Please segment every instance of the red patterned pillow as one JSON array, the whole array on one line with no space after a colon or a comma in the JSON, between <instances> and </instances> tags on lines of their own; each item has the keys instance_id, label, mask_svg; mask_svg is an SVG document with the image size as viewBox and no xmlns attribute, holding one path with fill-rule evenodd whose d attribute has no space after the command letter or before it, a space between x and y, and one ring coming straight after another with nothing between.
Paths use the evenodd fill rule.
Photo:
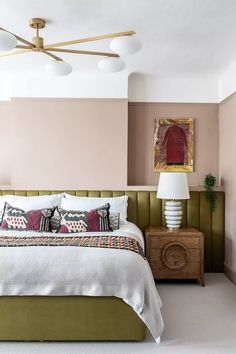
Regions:
<instances>
[{"instance_id":1,"label":"red patterned pillow","mask_svg":"<svg viewBox=\"0 0 236 354\"><path fill-rule=\"evenodd\" d=\"M4 211L2 220L0 228L2 230L10 230L8 229L15 230L26 231L30 230L35 231L46 231L46 232L50 231L50 220L53 214L55 208L44 209L38 210L32 210L27 212L22 209L16 208L7 203L5 203Z\"/></svg>"},{"instance_id":2,"label":"red patterned pillow","mask_svg":"<svg viewBox=\"0 0 236 354\"><path fill-rule=\"evenodd\" d=\"M111 205L107 204L99 208L88 211L66 210L59 208L58 211L61 217L60 224L58 231L60 233L67 233L90 232L111 231L109 223L109 210L110 206Z\"/></svg>"}]
</instances>

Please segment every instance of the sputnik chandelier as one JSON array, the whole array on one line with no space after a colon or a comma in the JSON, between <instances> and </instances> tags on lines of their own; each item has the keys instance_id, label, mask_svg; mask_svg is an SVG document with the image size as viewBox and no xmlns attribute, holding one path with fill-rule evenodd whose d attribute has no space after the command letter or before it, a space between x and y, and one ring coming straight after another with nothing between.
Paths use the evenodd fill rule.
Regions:
<instances>
[{"instance_id":1,"label":"sputnik chandelier","mask_svg":"<svg viewBox=\"0 0 236 354\"><path fill-rule=\"evenodd\" d=\"M67 53L83 55L92 55L105 57L98 62L99 69L106 72L117 72L123 70L125 66L124 62L119 56L135 53L141 48L141 42L133 35L137 34L133 31L121 32L73 40L44 45L44 38L39 36L39 30L45 28L45 20L40 18L32 18L29 22L30 27L36 30L36 36L33 37L31 42L3 28L0 28L0 57L30 52L39 52L44 54L54 60L46 64L45 68L48 73L57 76L62 76L70 74L72 71L72 66L53 53ZM97 41L111 38L110 47L113 52L104 52L81 50L67 49L59 48L64 46L84 43L89 42ZM24 43L19 45L18 42Z\"/></svg>"}]
</instances>

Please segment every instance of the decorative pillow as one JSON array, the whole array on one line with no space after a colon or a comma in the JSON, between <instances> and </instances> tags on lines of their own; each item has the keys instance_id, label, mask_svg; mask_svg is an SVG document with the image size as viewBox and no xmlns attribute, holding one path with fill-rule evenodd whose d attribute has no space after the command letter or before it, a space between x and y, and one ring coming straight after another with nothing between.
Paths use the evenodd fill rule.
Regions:
<instances>
[{"instance_id":1,"label":"decorative pillow","mask_svg":"<svg viewBox=\"0 0 236 354\"><path fill-rule=\"evenodd\" d=\"M26 211L12 206L6 202L3 215L1 224L0 229L5 230L9 229L14 230L25 231L29 230L36 231L46 231L46 232L50 231L50 219L53 215L54 209L46 209Z\"/></svg>"},{"instance_id":2,"label":"decorative pillow","mask_svg":"<svg viewBox=\"0 0 236 354\"><path fill-rule=\"evenodd\" d=\"M109 210L110 206L111 205L107 204L99 208L88 211L70 210L58 209L61 218L60 222L60 226L58 230L59 233L67 233L90 232L111 231L109 223Z\"/></svg>"},{"instance_id":3,"label":"decorative pillow","mask_svg":"<svg viewBox=\"0 0 236 354\"><path fill-rule=\"evenodd\" d=\"M120 219L120 213L110 213L109 217L110 227L112 230L116 230L119 229Z\"/></svg>"}]
</instances>

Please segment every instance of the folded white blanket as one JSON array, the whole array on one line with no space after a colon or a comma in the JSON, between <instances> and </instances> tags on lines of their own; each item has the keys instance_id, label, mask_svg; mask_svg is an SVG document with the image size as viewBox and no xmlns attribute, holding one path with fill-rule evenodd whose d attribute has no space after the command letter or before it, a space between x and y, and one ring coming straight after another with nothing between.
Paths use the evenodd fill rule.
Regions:
<instances>
[{"instance_id":1,"label":"folded white blanket","mask_svg":"<svg viewBox=\"0 0 236 354\"><path fill-rule=\"evenodd\" d=\"M127 250L62 246L51 246L47 247L34 246L30 247L0 247L0 296L17 295L30 295L59 296L74 295L97 296L114 296L122 299L129 304L144 322L157 342L163 330L163 322L160 310L162 304L156 288L148 262L136 253ZM96 235L120 235L134 238L144 247L142 232L132 223L121 225L119 230L109 233L96 233ZM0 235L24 236L53 235L49 233L42 233L15 231L1 231ZM63 236L89 236L95 233L80 233L78 234L56 234Z\"/></svg>"}]
</instances>

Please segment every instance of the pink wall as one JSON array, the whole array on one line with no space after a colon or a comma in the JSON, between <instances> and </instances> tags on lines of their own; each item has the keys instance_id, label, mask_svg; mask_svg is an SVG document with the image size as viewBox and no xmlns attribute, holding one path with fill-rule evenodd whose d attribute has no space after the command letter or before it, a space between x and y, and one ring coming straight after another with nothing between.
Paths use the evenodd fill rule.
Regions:
<instances>
[{"instance_id":1,"label":"pink wall","mask_svg":"<svg viewBox=\"0 0 236 354\"><path fill-rule=\"evenodd\" d=\"M138 186L155 186L157 182L157 173L153 173L153 122L155 117L165 116L170 117L187 117L192 116L195 120L195 172L189 174L189 183L193 186L201 184L203 178L206 173L211 172L218 177L218 104L191 104L129 103L129 120L128 116L128 104L126 99L38 99L14 99L9 102L0 102L0 121L1 125L0 136L0 188L25 189L127 189L127 178L130 185Z\"/></svg>"},{"instance_id":2,"label":"pink wall","mask_svg":"<svg viewBox=\"0 0 236 354\"><path fill-rule=\"evenodd\" d=\"M201 184L205 175L210 172L218 178L219 148L218 106L218 104L213 104L163 103L129 103L128 147L128 181L129 185L157 185L158 173L153 173L153 143L154 119L160 117L178 118L189 117L194 118L194 172L188 174L188 178L190 186L197 186Z\"/></svg>"},{"instance_id":3,"label":"pink wall","mask_svg":"<svg viewBox=\"0 0 236 354\"><path fill-rule=\"evenodd\" d=\"M127 183L127 100L117 99L15 99L10 102L0 102L0 185L6 188L19 189L95 189L122 189Z\"/></svg>"},{"instance_id":4,"label":"pink wall","mask_svg":"<svg viewBox=\"0 0 236 354\"><path fill-rule=\"evenodd\" d=\"M225 218L225 227L226 237L225 250L226 254L225 263L229 269L227 270L234 272L234 277L236 282L236 225L235 221L236 215L236 162L235 164L236 145L236 94L235 94L222 102L219 107L220 142L219 167L220 176L226 193Z\"/></svg>"}]
</instances>

